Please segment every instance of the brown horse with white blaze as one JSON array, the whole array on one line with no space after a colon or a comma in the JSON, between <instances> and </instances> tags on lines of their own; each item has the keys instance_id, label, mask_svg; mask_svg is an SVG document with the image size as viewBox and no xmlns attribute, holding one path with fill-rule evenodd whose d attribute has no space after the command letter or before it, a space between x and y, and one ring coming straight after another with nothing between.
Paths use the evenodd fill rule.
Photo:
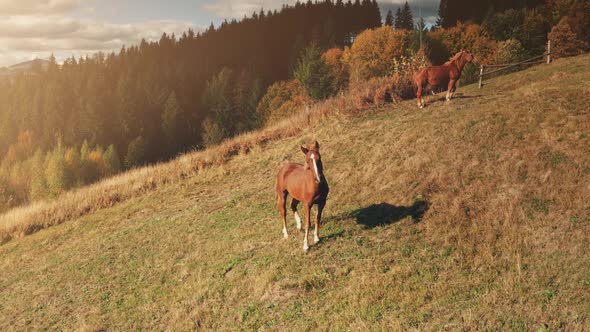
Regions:
<instances>
[{"instance_id":1,"label":"brown horse with white blaze","mask_svg":"<svg viewBox=\"0 0 590 332\"><path fill-rule=\"evenodd\" d=\"M309 249L308 242L308 234L310 226L311 208L316 203L318 207L317 217L315 221L314 242L317 243L320 241L318 230L321 219L322 212L326 203L327 198L329 191L329 187L323 173L323 169L321 157L319 150L319 144L317 141L312 146L301 146L301 149L305 156L306 161L304 165L290 162L286 163L280 168L277 176L276 189L278 201L278 206L282 217L284 239L288 238L286 218L286 204L288 195L292 196L291 206L298 229L301 230L301 220L297 211L297 206L300 201L304 204L305 214L305 229L303 249L306 253Z\"/></svg>"},{"instance_id":2,"label":"brown horse with white blaze","mask_svg":"<svg viewBox=\"0 0 590 332\"><path fill-rule=\"evenodd\" d=\"M462 50L454 56L447 62L440 66L435 66L427 67L415 73L413 76L414 85L419 108L423 108L425 104L422 94L424 89L444 86L447 90L446 100L450 101L456 90L456 84L460 79L463 68L467 63L471 63L475 61L475 57L470 53Z\"/></svg>"}]
</instances>

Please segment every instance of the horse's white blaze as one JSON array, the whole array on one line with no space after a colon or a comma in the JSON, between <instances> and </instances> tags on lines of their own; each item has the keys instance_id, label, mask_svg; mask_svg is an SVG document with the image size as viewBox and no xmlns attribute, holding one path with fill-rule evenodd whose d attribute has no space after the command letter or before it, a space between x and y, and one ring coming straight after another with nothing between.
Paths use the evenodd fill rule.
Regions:
<instances>
[{"instance_id":1,"label":"horse's white blaze","mask_svg":"<svg viewBox=\"0 0 590 332\"><path fill-rule=\"evenodd\" d=\"M297 229L299 229L300 230L302 225L301 224L301 220L300 216L299 216L297 211L294 212L294 216L296 223Z\"/></svg>"},{"instance_id":2,"label":"horse's white blaze","mask_svg":"<svg viewBox=\"0 0 590 332\"><path fill-rule=\"evenodd\" d=\"M283 234L285 239L289 238L288 237L288 234L287 229L285 226L283 229Z\"/></svg>"},{"instance_id":3,"label":"horse's white blaze","mask_svg":"<svg viewBox=\"0 0 590 332\"><path fill-rule=\"evenodd\" d=\"M314 154L310 154L312 155L310 156L312 160L314 168L314 172L316 180L319 184L320 180L319 173L316 160Z\"/></svg>"}]
</instances>

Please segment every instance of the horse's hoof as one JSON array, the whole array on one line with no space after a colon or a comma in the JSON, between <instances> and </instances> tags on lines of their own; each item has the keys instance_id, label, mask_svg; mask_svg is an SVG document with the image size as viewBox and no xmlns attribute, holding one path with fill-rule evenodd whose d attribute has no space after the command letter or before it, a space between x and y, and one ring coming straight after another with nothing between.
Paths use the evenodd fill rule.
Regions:
<instances>
[{"instance_id":1,"label":"horse's hoof","mask_svg":"<svg viewBox=\"0 0 590 332\"><path fill-rule=\"evenodd\" d=\"M314 236L314 243L316 243L316 244L320 242L320 238L316 236L315 238Z\"/></svg>"},{"instance_id":2,"label":"horse's hoof","mask_svg":"<svg viewBox=\"0 0 590 332\"><path fill-rule=\"evenodd\" d=\"M419 108L422 109L424 108L424 105L420 105Z\"/></svg>"},{"instance_id":3,"label":"horse's hoof","mask_svg":"<svg viewBox=\"0 0 590 332\"><path fill-rule=\"evenodd\" d=\"M309 250L309 246L308 245L304 245L303 248L304 253L307 253Z\"/></svg>"},{"instance_id":4,"label":"horse's hoof","mask_svg":"<svg viewBox=\"0 0 590 332\"><path fill-rule=\"evenodd\" d=\"M283 235L284 239L288 239L288 233L286 229L283 229Z\"/></svg>"}]
</instances>

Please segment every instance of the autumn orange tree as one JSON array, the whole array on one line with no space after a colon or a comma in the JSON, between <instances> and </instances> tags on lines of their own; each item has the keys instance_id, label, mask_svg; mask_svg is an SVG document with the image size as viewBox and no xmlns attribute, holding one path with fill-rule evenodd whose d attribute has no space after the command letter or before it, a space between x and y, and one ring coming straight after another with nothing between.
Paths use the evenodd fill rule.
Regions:
<instances>
[{"instance_id":1,"label":"autumn orange tree","mask_svg":"<svg viewBox=\"0 0 590 332\"><path fill-rule=\"evenodd\" d=\"M493 62L493 55L497 46L497 42L490 38L485 31L483 31L480 25L474 24L464 24L460 22L456 26L446 29L439 29L429 33L429 38L439 40L449 52L451 56L463 50L466 50L473 53L481 63Z\"/></svg>"},{"instance_id":2,"label":"autumn orange tree","mask_svg":"<svg viewBox=\"0 0 590 332\"><path fill-rule=\"evenodd\" d=\"M584 41L580 40L575 32L573 32L566 16L562 18L558 24L554 26L548 36L548 37L552 42L552 47L551 49L552 57L557 58L577 55L580 54L586 50L588 46Z\"/></svg>"},{"instance_id":3,"label":"autumn orange tree","mask_svg":"<svg viewBox=\"0 0 590 332\"><path fill-rule=\"evenodd\" d=\"M385 26L371 30L366 30L357 36L351 47L345 49L343 57L344 61L348 65L350 73L350 83L355 84L373 77L379 77L393 74L394 64L393 59L407 55L409 42L410 32L403 30L393 30L389 26Z\"/></svg>"}]
</instances>

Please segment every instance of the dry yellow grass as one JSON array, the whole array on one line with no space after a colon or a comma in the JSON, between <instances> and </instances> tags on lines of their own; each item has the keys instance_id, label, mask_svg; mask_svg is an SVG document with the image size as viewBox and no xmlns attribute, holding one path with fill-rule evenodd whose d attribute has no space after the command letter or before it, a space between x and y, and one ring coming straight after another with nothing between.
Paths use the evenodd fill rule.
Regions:
<instances>
[{"instance_id":1,"label":"dry yellow grass","mask_svg":"<svg viewBox=\"0 0 590 332\"><path fill-rule=\"evenodd\" d=\"M171 163L138 170L73 194L70 204L63 200L31 208L42 221L53 204L76 212L85 195L94 207L104 193L121 191L117 204L74 213L69 221L0 246L0 329L164 330L586 330L590 328L590 204L590 57L586 55L489 81L482 91L473 86L459 88L458 98L448 105L429 96L430 106L419 112L412 100L354 117L344 116L355 109L346 97L323 105L321 125L306 127L301 123L290 133L244 136L215 149L180 157ZM324 215L323 240L306 255L301 252L301 237L290 222L291 240L283 241L273 190L275 170L284 159L301 160L297 145L317 139L321 142L325 173L332 189ZM22 218L15 214L11 219L16 228ZM557 75L562 81L544 84Z\"/></svg>"}]
</instances>

